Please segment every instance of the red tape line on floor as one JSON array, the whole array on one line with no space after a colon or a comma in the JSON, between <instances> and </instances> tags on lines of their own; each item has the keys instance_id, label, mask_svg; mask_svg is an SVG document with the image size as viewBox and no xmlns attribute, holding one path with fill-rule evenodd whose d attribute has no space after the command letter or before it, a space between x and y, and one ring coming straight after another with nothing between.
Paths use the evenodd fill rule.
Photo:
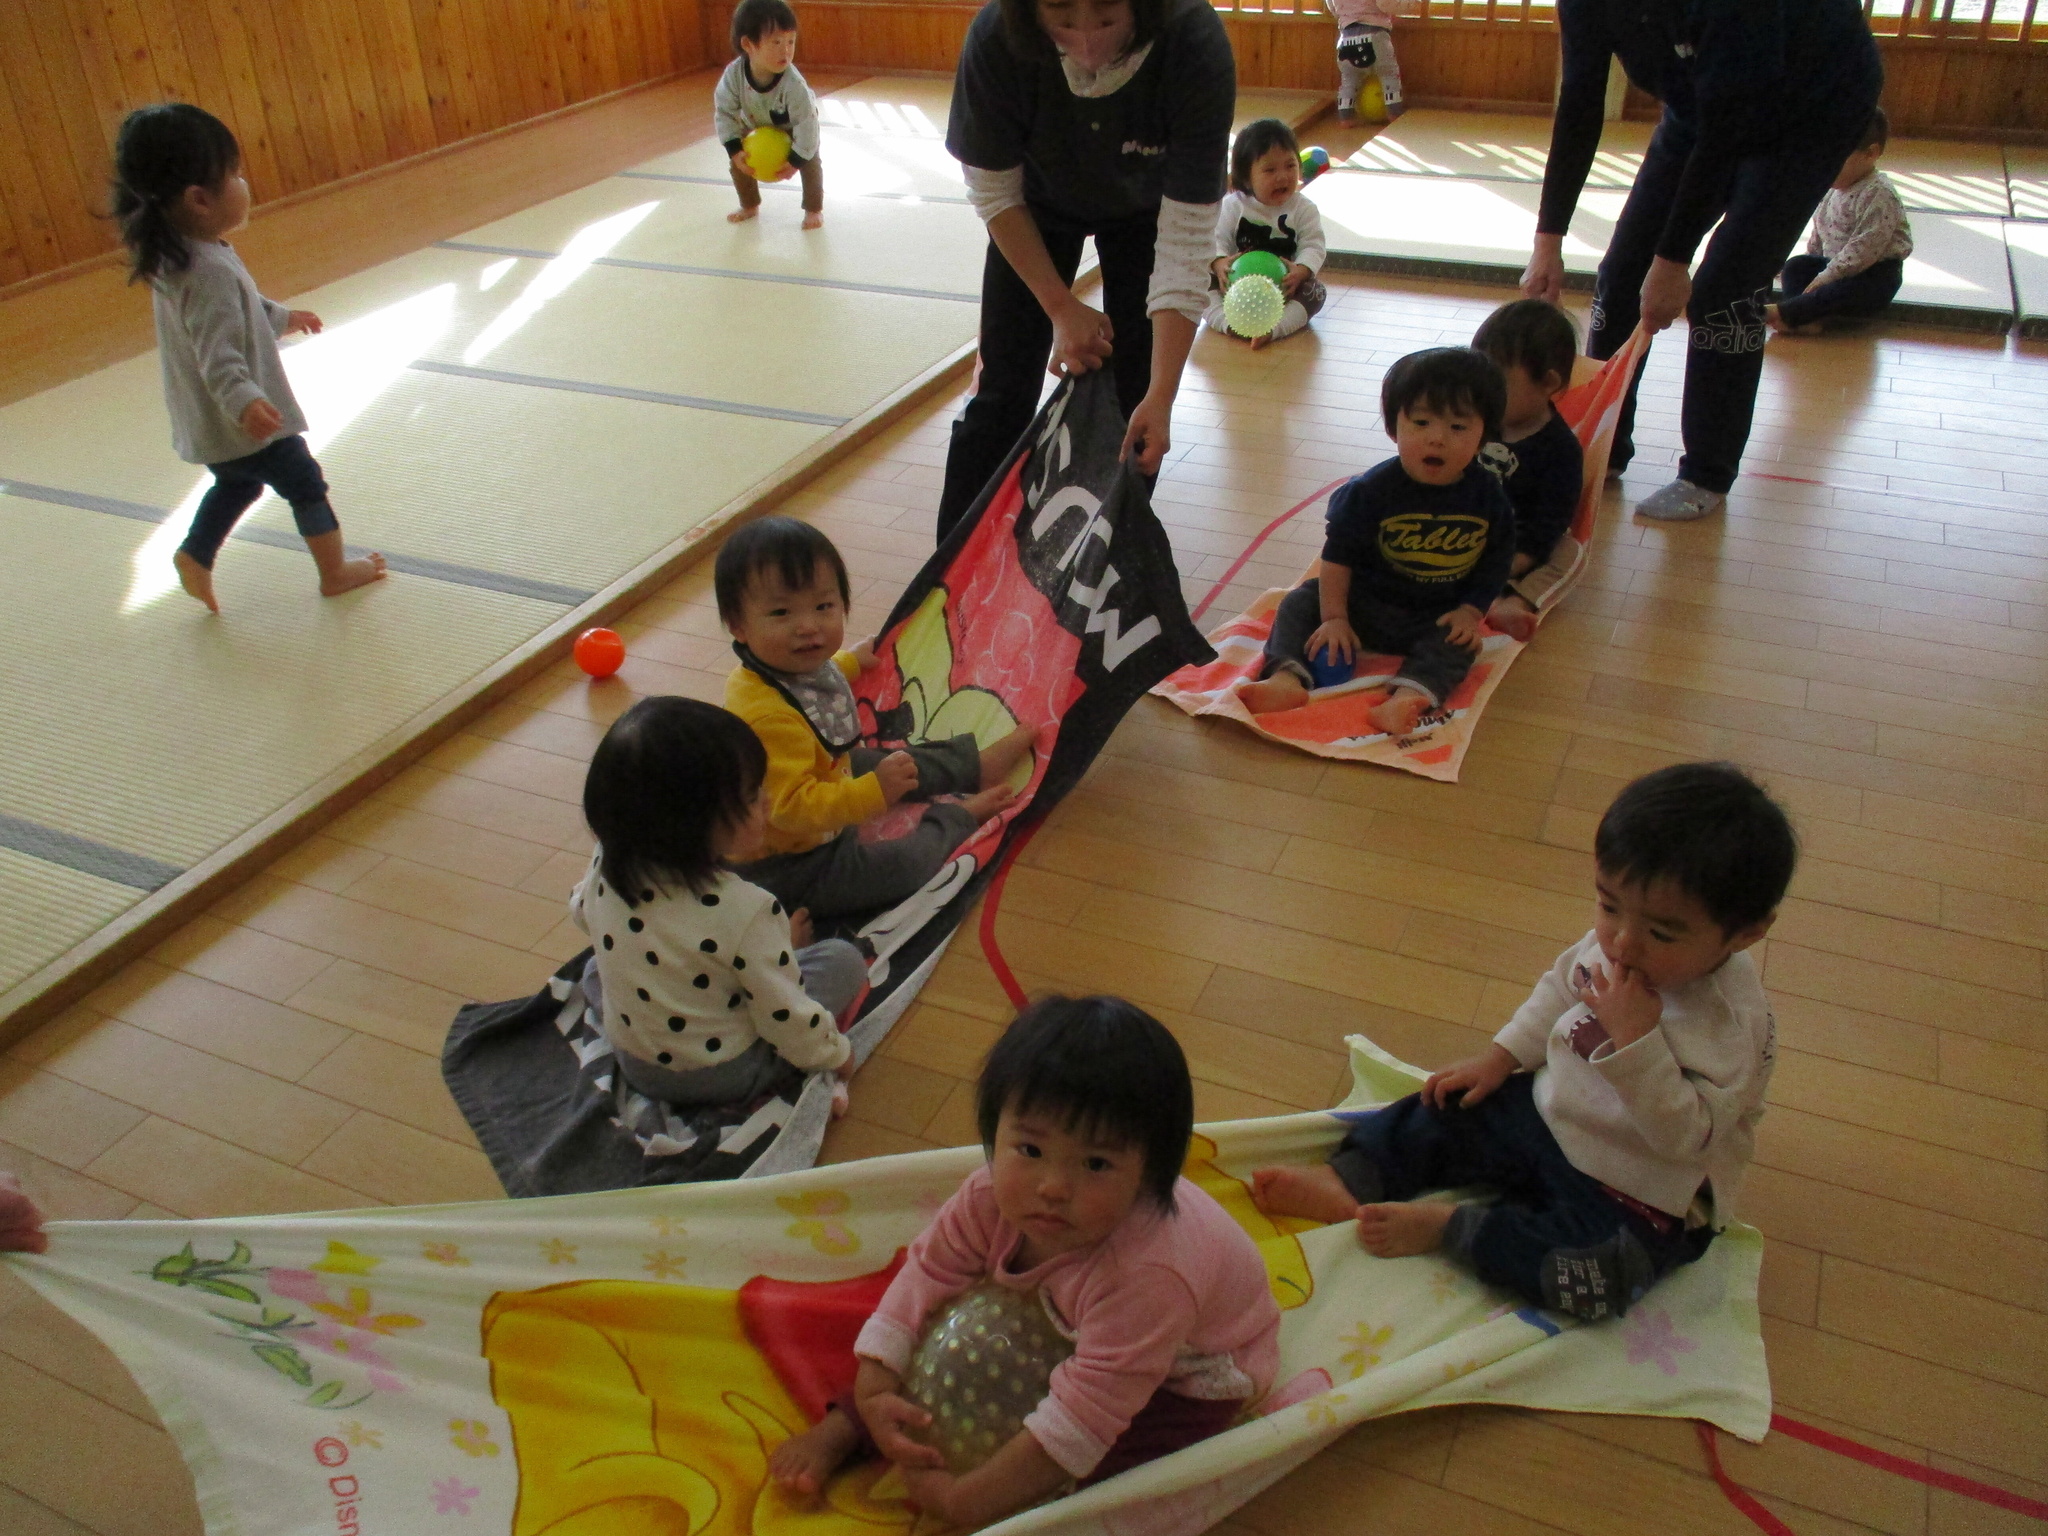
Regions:
<instances>
[{"instance_id":1,"label":"red tape line on floor","mask_svg":"<svg viewBox=\"0 0 2048 1536\"><path fill-rule=\"evenodd\" d=\"M1274 519L1261 530L1192 611L1190 617L1197 622L1248 562L1268 537L1301 511L1350 479L1347 475L1328 483Z\"/></svg>"},{"instance_id":2,"label":"red tape line on floor","mask_svg":"<svg viewBox=\"0 0 2048 1536\"><path fill-rule=\"evenodd\" d=\"M1884 1472L1934 1487L2032 1519L2048 1522L2048 1504L1866 1445L1838 1434L1775 1413L1771 1421L1772 1430ZM1788 1527L1725 1472L1718 1454L1715 1429L1703 1420L1695 1424L1710 1473L1732 1504L1771 1536L1794 1536Z\"/></svg>"}]
</instances>

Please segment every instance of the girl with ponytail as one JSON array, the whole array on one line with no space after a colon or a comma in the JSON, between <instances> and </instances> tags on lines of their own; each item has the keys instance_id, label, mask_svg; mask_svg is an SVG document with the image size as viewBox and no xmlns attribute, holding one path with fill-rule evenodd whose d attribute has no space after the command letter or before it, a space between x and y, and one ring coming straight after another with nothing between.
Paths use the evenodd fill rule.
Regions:
<instances>
[{"instance_id":1,"label":"girl with ponytail","mask_svg":"<svg viewBox=\"0 0 2048 1536\"><path fill-rule=\"evenodd\" d=\"M288 503L318 568L321 592L331 597L378 580L386 573L382 555L349 557L327 495L328 487L304 440L306 420L290 388L276 344L285 335L322 329L318 315L289 309L263 297L224 237L246 224L250 201L238 144L224 123L193 104L170 103L140 109L124 119L116 144L112 209L131 258L131 280L150 284L174 448L185 461L206 466L215 476L173 561L183 589L217 613L211 573L215 557L237 520L269 487Z\"/></svg>"}]
</instances>

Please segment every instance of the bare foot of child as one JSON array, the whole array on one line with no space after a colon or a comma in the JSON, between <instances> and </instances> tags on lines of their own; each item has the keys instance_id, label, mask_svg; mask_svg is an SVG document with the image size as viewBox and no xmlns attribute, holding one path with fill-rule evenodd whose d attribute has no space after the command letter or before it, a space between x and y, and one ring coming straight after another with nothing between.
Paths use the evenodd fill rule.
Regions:
<instances>
[{"instance_id":1,"label":"bare foot of child","mask_svg":"<svg viewBox=\"0 0 2048 1536\"><path fill-rule=\"evenodd\" d=\"M1413 1256L1436 1251L1441 1245L1443 1231L1455 1209L1453 1205L1431 1202L1390 1202L1359 1206L1356 1212L1361 1241L1368 1251L1382 1258Z\"/></svg>"},{"instance_id":2,"label":"bare foot of child","mask_svg":"<svg viewBox=\"0 0 2048 1536\"><path fill-rule=\"evenodd\" d=\"M185 592L204 604L209 610L217 614L221 611L214 593L211 572L180 548L174 555L174 566L181 586Z\"/></svg>"},{"instance_id":3,"label":"bare foot of child","mask_svg":"<svg viewBox=\"0 0 2048 1536\"><path fill-rule=\"evenodd\" d=\"M756 218L759 211L758 207L742 207L727 213L727 221L736 224Z\"/></svg>"},{"instance_id":4,"label":"bare foot of child","mask_svg":"<svg viewBox=\"0 0 2048 1536\"><path fill-rule=\"evenodd\" d=\"M1273 713L1300 707L1309 702L1309 689L1301 679L1291 672L1282 670L1265 679L1242 684L1237 695L1248 711L1254 714Z\"/></svg>"},{"instance_id":5,"label":"bare foot of child","mask_svg":"<svg viewBox=\"0 0 2048 1536\"><path fill-rule=\"evenodd\" d=\"M816 1499L829 1478L860 1443L860 1429L847 1414L835 1406L817 1425L783 1442L769 1455L768 1467L771 1479L786 1492L808 1499Z\"/></svg>"},{"instance_id":6,"label":"bare foot of child","mask_svg":"<svg viewBox=\"0 0 2048 1536\"><path fill-rule=\"evenodd\" d=\"M1038 735L1038 727L1021 725L980 753L980 782L984 787L1005 783L1019 764L1028 761Z\"/></svg>"},{"instance_id":7,"label":"bare foot of child","mask_svg":"<svg viewBox=\"0 0 2048 1536\"><path fill-rule=\"evenodd\" d=\"M803 217L801 226L802 230L813 230L821 228L823 223L823 216L821 211L806 211Z\"/></svg>"},{"instance_id":8,"label":"bare foot of child","mask_svg":"<svg viewBox=\"0 0 2048 1536\"><path fill-rule=\"evenodd\" d=\"M1017 792L1006 784L998 784L965 798L961 803L978 824L989 819L1015 799Z\"/></svg>"},{"instance_id":9,"label":"bare foot of child","mask_svg":"<svg viewBox=\"0 0 2048 1536\"><path fill-rule=\"evenodd\" d=\"M1420 693L1404 688L1396 691L1367 711L1368 720L1374 727L1389 736L1401 736L1412 732L1429 706L1429 701Z\"/></svg>"},{"instance_id":10,"label":"bare foot of child","mask_svg":"<svg viewBox=\"0 0 2048 1536\"><path fill-rule=\"evenodd\" d=\"M1297 1217L1331 1224L1355 1218L1361 1207L1328 1163L1311 1168L1283 1166L1256 1170L1253 1175L1253 1199L1257 1208L1269 1215Z\"/></svg>"},{"instance_id":11,"label":"bare foot of child","mask_svg":"<svg viewBox=\"0 0 2048 1536\"><path fill-rule=\"evenodd\" d=\"M336 596L382 579L387 575L386 559L379 553L373 552L364 557L345 560L336 567L322 572L320 590L323 596Z\"/></svg>"},{"instance_id":12,"label":"bare foot of child","mask_svg":"<svg viewBox=\"0 0 2048 1536\"><path fill-rule=\"evenodd\" d=\"M1273 340L1271 332L1249 339L1249 349L1253 351L1261 350Z\"/></svg>"},{"instance_id":13,"label":"bare foot of child","mask_svg":"<svg viewBox=\"0 0 2048 1536\"><path fill-rule=\"evenodd\" d=\"M1519 642L1526 643L1533 639L1537 627L1536 612L1527 601L1517 594L1509 593L1496 600L1487 611L1487 622Z\"/></svg>"}]
</instances>

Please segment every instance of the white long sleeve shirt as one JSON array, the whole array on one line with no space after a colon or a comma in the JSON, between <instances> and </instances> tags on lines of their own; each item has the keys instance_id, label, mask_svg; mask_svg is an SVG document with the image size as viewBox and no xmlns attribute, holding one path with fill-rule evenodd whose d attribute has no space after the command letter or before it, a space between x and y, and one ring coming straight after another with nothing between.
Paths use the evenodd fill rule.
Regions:
<instances>
[{"instance_id":1,"label":"white long sleeve shirt","mask_svg":"<svg viewBox=\"0 0 2048 1536\"><path fill-rule=\"evenodd\" d=\"M1648 1035L1618 1050L1577 993L1594 969L1608 964L1593 933L1565 951L1494 1040L1535 1074L1534 1103L1569 1161L1583 1173L1657 1210L1682 1218L1704 1182L1712 1185L1716 1226L1731 1220L1754 1144L1775 1055L1775 1023L1750 953L1734 953L1718 970L1686 987L1663 992L1660 1023Z\"/></svg>"},{"instance_id":2,"label":"white long sleeve shirt","mask_svg":"<svg viewBox=\"0 0 2048 1536\"><path fill-rule=\"evenodd\" d=\"M164 273L150 282L164 389L176 453L188 463L211 464L249 456L271 441L306 431L307 421L286 377L278 342L289 322L289 309L261 295L236 253L222 241L191 241L191 265L182 273ZM242 413L260 397L279 411L282 423L269 439L253 439L239 426Z\"/></svg>"},{"instance_id":3,"label":"white long sleeve shirt","mask_svg":"<svg viewBox=\"0 0 2048 1536\"><path fill-rule=\"evenodd\" d=\"M743 54L727 67L714 89L714 135L730 152L736 152L745 135L757 127L776 126L790 134L792 157L801 163L816 159L820 151L820 118L816 97L799 71L793 65L772 79L765 91L756 88Z\"/></svg>"},{"instance_id":4,"label":"white long sleeve shirt","mask_svg":"<svg viewBox=\"0 0 2048 1536\"><path fill-rule=\"evenodd\" d=\"M1211 259L1235 256L1251 250L1267 250L1290 262L1307 267L1312 274L1319 273L1328 252L1318 205L1298 191L1279 207L1270 207L1249 194L1232 189L1219 204L1213 231Z\"/></svg>"},{"instance_id":5,"label":"white long sleeve shirt","mask_svg":"<svg viewBox=\"0 0 2048 1536\"><path fill-rule=\"evenodd\" d=\"M1828 190L1816 210L1806 251L1809 256L1826 256L1829 265L1814 279L1817 285L1852 276L1883 260L1908 257L1914 248L1909 222L1897 191L1883 172L1875 170L1845 190Z\"/></svg>"},{"instance_id":6,"label":"white long sleeve shirt","mask_svg":"<svg viewBox=\"0 0 2048 1536\"><path fill-rule=\"evenodd\" d=\"M806 1073L837 1069L850 1055L850 1044L825 1006L804 992L787 913L769 892L725 871L701 892L662 889L630 906L603 875L600 848L570 899L571 918L593 941L603 995L605 1036L615 1049L679 1072L720 1065L765 1038L784 1059Z\"/></svg>"}]
</instances>

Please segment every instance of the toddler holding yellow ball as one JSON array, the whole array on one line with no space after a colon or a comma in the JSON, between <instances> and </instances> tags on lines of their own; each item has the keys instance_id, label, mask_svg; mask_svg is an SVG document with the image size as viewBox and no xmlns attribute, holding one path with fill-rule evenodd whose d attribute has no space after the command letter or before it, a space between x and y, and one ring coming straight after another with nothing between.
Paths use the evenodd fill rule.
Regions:
<instances>
[{"instance_id":1,"label":"toddler holding yellow ball","mask_svg":"<svg viewBox=\"0 0 2048 1536\"><path fill-rule=\"evenodd\" d=\"M739 54L721 76L714 93L714 132L730 157L732 178L741 204L727 219L737 224L756 217L760 207L759 181L801 176L804 230L822 226L823 190L818 100L793 63L797 41L797 19L787 0L741 0L733 14L730 39ZM781 134L788 144L778 162L772 151L783 145L764 129Z\"/></svg>"}]
</instances>

